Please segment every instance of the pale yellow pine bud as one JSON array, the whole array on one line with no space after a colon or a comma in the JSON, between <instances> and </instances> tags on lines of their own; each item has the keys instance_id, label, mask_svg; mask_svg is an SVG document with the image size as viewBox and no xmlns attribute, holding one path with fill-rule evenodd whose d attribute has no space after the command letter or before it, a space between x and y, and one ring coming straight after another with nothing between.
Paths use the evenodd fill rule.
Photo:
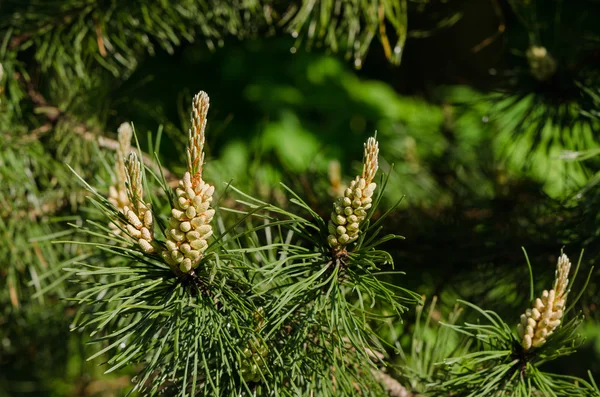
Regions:
<instances>
[{"instance_id":1,"label":"pale yellow pine bud","mask_svg":"<svg viewBox=\"0 0 600 397\"><path fill-rule=\"evenodd\" d=\"M130 152L125 164L126 172L126 186L128 199L134 208L135 213L139 213L139 209L143 204L143 184L141 170L141 164L135 152Z\"/></svg>"},{"instance_id":2,"label":"pale yellow pine bud","mask_svg":"<svg viewBox=\"0 0 600 397\"><path fill-rule=\"evenodd\" d=\"M556 292L556 300L562 299L563 296L566 295L569 282L568 276L570 271L571 265L570 261L566 254L562 254L558 260L555 278L554 289Z\"/></svg>"},{"instance_id":3,"label":"pale yellow pine bud","mask_svg":"<svg viewBox=\"0 0 600 397\"><path fill-rule=\"evenodd\" d=\"M344 191L342 196L335 200L334 205L334 210L328 225L328 230L330 234L328 237L328 243L334 251L339 252L348 244L358 239L360 231L360 225L364 220L367 214L367 210L372 206L372 201L371 197L376 186L372 181L378 169L378 142L372 137L367 140L364 146L364 160L362 176L357 176Z\"/></svg>"},{"instance_id":4,"label":"pale yellow pine bud","mask_svg":"<svg viewBox=\"0 0 600 397\"><path fill-rule=\"evenodd\" d=\"M193 97L191 119L192 125L189 131L189 139L187 151L188 172L192 178L201 178L204 160L204 153L205 131L207 119L207 114L209 107L209 97L203 90Z\"/></svg>"},{"instance_id":5,"label":"pale yellow pine bud","mask_svg":"<svg viewBox=\"0 0 600 397\"><path fill-rule=\"evenodd\" d=\"M135 152L131 152L127 158L125 165L126 175L126 186L127 194L131 207L127 206L124 209L124 213L128 221L127 229L131 236L137 239L138 244L145 253L151 253L155 251L153 244L153 218L149 204L144 202L144 197L143 182L141 170L142 165Z\"/></svg>"},{"instance_id":6,"label":"pale yellow pine bud","mask_svg":"<svg viewBox=\"0 0 600 397\"><path fill-rule=\"evenodd\" d=\"M116 181L109 189L108 200L122 213L124 213L124 208L130 204L127 194L125 185L127 178L125 166L125 158L130 149L130 143L133 132L131 126L127 123L122 123L118 130L118 146L116 152L115 169ZM120 235L121 231L116 223L110 221L109 226L115 235ZM126 225L120 225L123 227Z\"/></svg>"},{"instance_id":7,"label":"pale yellow pine bud","mask_svg":"<svg viewBox=\"0 0 600 397\"><path fill-rule=\"evenodd\" d=\"M192 105L191 121L192 125L189 131L189 140L187 148L187 169L176 190L177 198L171 211L172 216L169 220L170 230L166 233L167 241L167 250L162 254L167 262L183 273L190 273L197 267L199 262L208 246L208 240L212 234L212 228L210 224L215 213L210 207L214 191L214 187L206 183L202 178L204 155L205 130L209 105L209 98L207 94L201 91L194 97Z\"/></svg>"},{"instance_id":8,"label":"pale yellow pine bud","mask_svg":"<svg viewBox=\"0 0 600 397\"><path fill-rule=\"evenodd\" d=\"M124 158L128 154L130 150L131 140L133 136L133 129L130 123L125 122L120 125L118 129L118 134L119 148Z\"/></svg>"},{"instance_id":9,"label":"pale yellow pine bud","mask_svg":"<svg viewBox=\"0 0 600 397\"><path fill-rule=\"evenodd\" d=\"M365 181L366 185L369 185L373 180L378 169L378 156L379 150L378 143L374 137L370 137L367 141L364 146L365 148L363 170L362 177ZM361 187L364 188L364 186Z\"/></svg>"},{"instance_id":10,"label":"pale yellow pine bud","mask_svg":"<svg viewBox=\"0 0 600 397\"><path fill-rule=\"evenodd\" d=\"M571 265L567 256L563 253L559 258L555 275L554 289L548 290L544 290L542 294L541 298L536 298L533 309L527 309L525 314L521 315L520 323L517 328L522 347L526 350L539 347L546 343L547 339L556 329L560 325L564 313L563 309L566 303L566 297L569 291L567 290L569 281L568 277Z\"/></svg>"},{"instance_id":11,"label":"pale yellow pine bud","mask_svg":"<svg viewBox=\"0 0 600 397\"><path fill-rule=\"evenodd\" d=\"M117 186L117 190L124 190L127 176L126 177L125 161L128 154L130 150L130 144L133 132L130 124L126 123L122 123L118 129L118 143L119 143L116 154L116 166Z\"/></svg>"}]
</instances>

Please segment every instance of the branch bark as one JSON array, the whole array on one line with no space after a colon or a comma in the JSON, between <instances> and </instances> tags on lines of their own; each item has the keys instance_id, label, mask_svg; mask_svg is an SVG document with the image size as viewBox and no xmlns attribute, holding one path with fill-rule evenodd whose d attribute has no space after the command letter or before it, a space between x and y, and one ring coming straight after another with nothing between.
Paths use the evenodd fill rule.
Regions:
<instances>
[{"instance_id":1,"label":"branch bark","mask_svg":"<svg viewBox=\"0 0 600 397\"><path fill-rule=\"evenodd\" d=\"M107 138L103 132L77 120L72 116L56 107L48 104L46 100L40 93L36 91L30 82L28 85L28 92L31 99L36 106L35 112L43 115L47 118L48 122L32 131L32 133L23 138L21 142L25 143L36 140L50 131L60 120L64 120L74 124L73 132L87 141L96 141L99 147L116 151L119 145L117 140ZM142 160L145 166L151 168L155 171L162 171L169 186L173 187L177 186L179 179L170 171L164 167L159 167L151 156L146 153L142 153Z\"/></svg>"}]
</instances>

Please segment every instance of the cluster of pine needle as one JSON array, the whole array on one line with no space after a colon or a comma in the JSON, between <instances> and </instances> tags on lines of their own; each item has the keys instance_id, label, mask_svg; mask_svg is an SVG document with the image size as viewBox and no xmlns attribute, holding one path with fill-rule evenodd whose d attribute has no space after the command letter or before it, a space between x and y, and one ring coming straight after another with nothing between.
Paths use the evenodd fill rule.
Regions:
<instances>
[{"instance_id":1,"label":"cluster of pine needle","mask_svg":"<svg viewBox=\"0 0 600 397\"><path fill-rule=\"evenodd\" d=\"M132 152L129 140L135 136L130 126L120 128L120 146L114 162L114 179L105 193L80 180L91 193L90 200L97 210L80 231L105 241L85 243L94 247L98 253L65 269L81 282L81 290L73 299L81 308L72 326L88 331L100 348L89 358L106 357L107 373L132 364L137 370L133 390L148 395L172 394L191 395L394 395L398 393L424 392L429 396L459 395L472 396L510 395L595 396L593 382L544 372L537 367L548 361L574 352L582 340L576 332L583 319L580 314L566 318L580 295L567 307L565 302L573 283L569 281L571 262L563 253L558 260L554 287L535 300L518 324L510 325L493 312L462 301L481 317L481 323L457 325L457 315L435 327L428 319L424 327L433 329L412 339L419 347L397 367L390 360L400 347L380 336L382 327L400 322L402 314L413 304L421 304L421 297L408 289L387 282L385 276L399 272L381 271L385 267L393 267L393 258L380 245L402 236L380 234L388 212L372 219L388 181L384 175L377 184L379 146L374 136L364 144L363 172L335 199L330 219L321 218L299 195L284 186L298 210L291 212L253 197L226 183L212 185L203 179L205 134L209 102L208 95L202 91L193 98L186 168L174 192L161 173L143 165L140 147ZM444 341L435 355L421 353L432 333ZM218 205L227 194L237 197L233 208ZM444 328L454 330L459 337L449 337Z\"/></svg>"},{"instance_id":2,"label":"cluster of pine needle","mask_svg":"<svg viewBox=\"0 0 600 397\"><path fill-rule=\"evenodd\" d=\"M396 319L407 309L405 305L421 299L410 291L386 283L378 273L381 268L393 266L392 257L377 246L398 236L379 236L380 227L370 219L385 187L385 179L375 195L378 150L375 138L370 138L365 145L364 171L334 209L350 195L359 201L350 203L355 220L343 247L330 243L328 222L337 221L322 219L290 189L291 200L299 206L296 214L253 198L228 184L211 185L203 179L205 131L209 104L208 94L201 92L194 98L187 152L187 168L174 192L162 175L141 164L142 153L130 151L131 127L120 128L120 146L114 163L115 177L107 193L97 190L81 179L92 195L90 199L98 211L81 230L96 237L103 236L105 241L93 244L99 253L81 266L66 268L80 278L82 289L74 299L82 308L73 326L90 331L93 339L103 345L91 358L108 355L108 372L136 363L135 389L152 396L172 389L184 395L314 394L319 395L384 395L390 386L381 381L386 351L375 331L383 307ZM218 206L221 198L230 193L239 197L233 209Z\"/></svg>"}]
</instances>

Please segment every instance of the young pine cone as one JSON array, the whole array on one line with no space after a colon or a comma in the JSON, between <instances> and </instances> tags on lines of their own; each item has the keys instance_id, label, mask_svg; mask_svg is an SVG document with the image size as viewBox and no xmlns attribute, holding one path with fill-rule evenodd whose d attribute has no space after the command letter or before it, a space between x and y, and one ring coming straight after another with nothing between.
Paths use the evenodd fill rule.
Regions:
<instances>
[{"instance_id":1,"label":"young pine cone","mask_svg":"<svg viewBox=\"0 0 600 397\"><path fill-rule=\"evenodd\" d=\"M372 181L378 168L378 143L372 136L365 145L365 156L362 176L358 176L351 182L349 187L344 191L344 195L338 198L334 203L334 210L331 215L331 219L328 224L328 232L329 230L328 242L331 248L337 252L342 250L348 244L354 241L358 238L360 225L366 217L368 209L372 207L372 196L377 184Z\"/></svg>"},{"instance_id":2,"label":"young pine cone","mask_svg":"<svg viewBox=\"0 0 600 397\"><path fill-rule=\"evenodd\" d=\"M561 321L566 303L568 281L568 275L570 270L571 264L567 256L563 253L558 261L554 286L550 291L544 290L541 298L536 298L533 308L527 309L525 313L521 315L521 321L517 328L522 347L527 351L532 348L540 347L545 343L547 339L561 323Z\"/></svg>"},{"instance_id":3,"label":"young pine cone","mask_svg":"<svg viewBox=\"0 0 600 397\"><path fill-rule=\"evenodd\" d=\"M130 204L124 207L123 212L126 217L128 222L125 226L130 235L137 240L139 247L146 253L151 253L156 251L153 245L153 217L150 209L150 205L143 201L143 188L141 170L141 164L135 152L131 152L128 157L126 164L126 171L127 181L126 186L128 199Z\"/></svg>"},{"instance_id":4,"label":"young pine cone","mask_svg":"<svg viewBox=\"0 0 600 397\"><path fill-rule=\"evenodd\" d=\"M196 267L208 245L208 239L212 234L212 228L210 224L214 215L215 211L209 208L215 188L200 179L194 186L189 172L186 172L176 191L177 200L171 212L172 216L169 221L169 228L167 232L167 246L168 250L163 252L165 259L173 265L177 265L182 272L187 273Z\"/></svg>"},{"instance_id":5,"label":"young pine cone","mask_svg":"<svg viewBox=\"0 0 600 397\"><path fill-rule=\"evenodd\" d=\"M266 372L266 359L268 355L268 349L264 344L252 343L244 349L244 359L241 364L241 372L243 377L246 382L261 382L261 373Z\"/></svg>"},{"instance_id":6,"label":"young pine cone","mask_svg":"<svg viewBox=\"0 0 600 397\"><path fill-rule=\"evenodd\" d=\"M208 96L203 91L193 97L192 126L189 132L189 141L187 149L187 157L188 169L176 190L177 198L175 205L171 212L172 216L169 220L169 227L166 232L167 239L166 243L167 249L162 254L164 259L172 266L177 266L179 271L189 274L198 264L208 246L208 240L212 234L212 228L210 224L215 213L210 207L214 191L214 187L206 183L202 178L202 173L204 158L204 133L209 102Z\"/></svg>"},{"instance_id":7,"label":"young pine cone","mask_svg":"<svg viewBox=\"0 0 600 397\"><path fill-rule=\"evenodd\" d=\"M116 180L114 184L109 187L108 200L122 213L124 213L124 208L130 204L125 185L127 178L125 162L125 159L130 150L130 143L133 132L131 125L128 123L122 123L118 130L118 145L116 153L116 159L115 168ZM115 235L120 235L121 231L116 223L110 221L109 226Z\"/></svg>"}]
</instances>

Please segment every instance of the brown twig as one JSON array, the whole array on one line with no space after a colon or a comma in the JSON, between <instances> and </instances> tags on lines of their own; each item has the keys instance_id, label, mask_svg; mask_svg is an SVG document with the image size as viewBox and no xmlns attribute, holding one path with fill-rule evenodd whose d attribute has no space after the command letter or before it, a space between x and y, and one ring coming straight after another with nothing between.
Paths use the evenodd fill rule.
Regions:
<instances>
[{"instance_id":1,"label":"brown twig","mask_svg":"<svg viewBox=\"0 0 600 397\"><path fill-rule=\"evenodd\" d=\"M106 47L105 47L102 29L99 22L97 20L95 23L95 28L97 39L97 43L100 55L105 58L107 55Z\"/></svg>"},{"instance_id":2,"label":"brown twig","mask_svg":"<svg viewBox=\"0 0 600 397\"><path fill-rule=\"evenodd\" d=\"M49 132L61 119L75 124L72 131L87 141L96 141L99 147L116 151L119 145L117 140L108 138L99 130L77 121L67 113L54 106L49 105L43 96L35 90L32 84L28 82L28 92L31 99L37 107L34 112L45 115L49 122L33 130L32 133L23 138L21 142L30 142L38 139L43 135ZM164 167L160 168L154 161L152 157L146 153L142 153L142 162L148 167L156 171L162 171L169 186L175 187L180 179Z\"/></svg>"},{"instance_id":3,"label":"brown twig","mask_svg":"<svg viewBox=\"0 0 600 397\"><path fill-rule=\"evenodd\" d=\"M478 52L489 45L493 42L499 37L503 34L506 28L504 17L502 10L497 0L490 0L493 7L494 11L497 16L499 20L497 31L493 34L485 39L471 49L474 52Z\"/></svg>"},{"instance_id":4,"label":"brown twig","mask_svg":"<svg viewBox=\"0 0 600 397\"><path fill-rule=\"evenodd\" d=\"M425 397L419 394L414 394L402 385L394 378L388 374L382 371L374 371L374 375L379 382L385 389L390 397Z\"/></svg>"}]
</instances>

